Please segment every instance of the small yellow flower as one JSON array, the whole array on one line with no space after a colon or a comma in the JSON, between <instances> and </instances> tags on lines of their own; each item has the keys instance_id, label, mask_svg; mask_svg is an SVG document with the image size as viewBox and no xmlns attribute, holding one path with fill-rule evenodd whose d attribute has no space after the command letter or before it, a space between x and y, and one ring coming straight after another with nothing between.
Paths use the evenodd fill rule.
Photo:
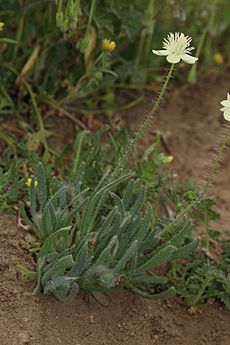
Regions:
<instances>
[{"instance_id":1,"label":"small yellow flower","mask_svg":"<svg viewBox=\"0 0 230 345\"><path fill-rule=\"evenodd\" d=\"M32 182L32 178L28 178L26 182L26 186L29 187L30 187ZM37 180L35 180L34 185L35 188L37 188L38 184Z\"/></svg>"},{"instance_id":2,"label":"small yellow flower","mask_svg":"<svg viewBox=\"0 0 230 345\"><path fill-rule=\"evenodd\" d=\"M108 39L104 39L103 42L103 48L107 51L111 52L114 51L115 47L116 49L116 45L115 41L110 40Z\"/></svg>"},{"instance_id":3,"label":"small yellow flower","mask_svg":"<svg viewBox=\"0 0 230 345\"><path fill-rule=\"evenodd\" d=\"M217 54L216 52L213 56L213 59L216 64L223 64L224 62L224 58L222 54L217 52Z\"/></svg>"},{"instance_id":4,"label":"small yellow flower","mask_svg":"<svg viewBox=\"0 0 230 345\"><path fill-rule=\"evenodd\" d=\"M4 31L3 30L5 23L1 22L0 23L0 31Z\"/></svg>"},{"instance_id":5,"label":"small yellow flower","mask_svg":"<svg viewBox=\"0 0 230 345\"><path fill-rule=\"evenodd\" d=\"M167 164L167 163L171 163L173 161L174 157L172 156L167 156L165 157L163 162Z\"/></svg>"}]
</instances>

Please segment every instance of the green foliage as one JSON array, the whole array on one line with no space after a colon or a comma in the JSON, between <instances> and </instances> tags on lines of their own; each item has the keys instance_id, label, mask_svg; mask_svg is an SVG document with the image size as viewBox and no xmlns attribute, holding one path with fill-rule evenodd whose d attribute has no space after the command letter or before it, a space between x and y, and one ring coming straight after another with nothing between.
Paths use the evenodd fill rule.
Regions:
<instances>
[{"instance_id":1,"label":"green foliage","mask_svg":"<svg viewBox=\"0 0 230 345\"><path fill-rule=\"evenodd\" d=\"M42 1L8 0L0 3L0 15L5 24L4 31L0 33L0 78L0 116L8 121L15 120L15 126L23 132L24 139L33 150L47 161L51 161L56 153L49 145L48 139L54 135L57 114L74 119L90 114L113 113L122 108L127 109L143 100L142 96L138 97L134 89L142 89L146 83L160 79L155 73L156 67L165 62L152 54L151 47L161 47L163 37L170 31L180 30L191 35L200 55L199 66L204 72L213 62L214 52L220 52L226 61L229 54L228 41L221 39L229 34L228 13L230 4L224 0L216 0L199 2L190 0L185 3L179 0L171 1L152 0L134 1L122 0L84 1L76 0ZM116 41L117 47L112 53L103 49L103 42L105 38ZM9 140L18 141L18 135L8 135L0 131L0 137L10 146ZM196 65L193 65L189 79L193 83L196 78ZM126 88L127 100L121 101L120 93L115 91Z\"/></svg>"},{"instance_id":2,"label":"green foliage","mask_svg":"<svg viewBox=\"0 0 230 345\"><path fill-rule=\"evenodd\" d=\"M176 292L184 301L189 306L209 302L214 300L218 300L224 303L229 310L230 308L230 301L229 297L230 289L230 259L230 251L229 240L223 240L222 242L223 252L221 256L214 260L210 252L210 240L217 241L221 244L219 239L220 233L210 229L209 225L210 221L218 220L220 216L213 208L215 205L215 201L212 197L199 201L191 214L196 221L205 225L206 233L205 240L200 242L201 248L198 250L191 251L191 254L187 258L186 262L179 261L173 265L167 274L168 282L169 285L174 287ZM190 190L185 193L185 199L190 200L194 198L196 194Z\"/></svg>"},{"instance_id":3,"label":"green foliage","mask_svg":"<svg viewBox=\"0 0 230 345\"><path fill-rule=\"evenodd\" d=\"M190 255L186 264L182 263L178 264L171 269L168 274L169 282L175 289L176 293L184 299L185 303L189 306L211 301L218 300L224 303L229 310L230 308L230 301L229 297L230 289L230 271L225 269L223 265L215 263L214 261L207 261L207 256L201 252L197 251Z\"/></svg>"},{"instance_id":4,"label":"green foliage","mask_svg":"<svg viewBox=\"0 0 230 345\"><path fill-rule=\"evenodd\" d=\"M130 85L134 87L138 84L143 86L150 76L151 81L156 77L148 71L164 60L154 58L151 52L153 45L160 48L163 37L170 31L179 30L188 33L193 37L196 47L201 41L204 63L203 68L206 69L208 64L213 63L213 54L219 51L228 57L229 48L226 41L226 47L222 47L221 41L223 37L229 33L229 23L227 14L229 10L229 2L222 0L204 1L200 3L193 0L187 1L185 5L181 0L171 2L158 0L130 1L115 0L91 1L70 0L66 1L58 0L56 6L54 1L34 1L30 4L26 1L9 0L1 3L0 8L1 20L5 22L5 34L9 42L18 42L9 46L4 40L0 59L0 71L2 79L0 90L1 99L0 114L30 114L28 103L29 93L25 83L31 86L39 107L43 105L76 112L76 104L78 104L77 113L85 113L88 109L97 111L99 106L106 110L116 108L114 88ZM102 43L104 38L113 39L117 44L117 48L112 54L102 50ZM20 73L28 62L26 72ZM34 125L39 126L35 119Z\"/></svg>"},{"instance_id":5,"label":"green foliage","mask_svg":"<svg viewBox=\"0 0 230 345\"><path fill-rule=\"evenodd\" d=\"M117 165L123 148L127 145L128 139L128 133L126 129L111 125L101 126L101 129L94 133L87 131L77 131L76 138L62 147L52 159L49 164L45 165L48 175L51 170L55 170L57 177L61 180L65 179L74 180L77 173L80 177L83 172L83 168L79 162L85 161L83 188L94 188L99 182L105 171ZM0 164L1 170L1 175L0 212L11 209L13 205L17 205L18 199L25 200L26 192L24 186L27 179L33 175L40 157L31 149L29 144L24 140L17 142L12 140L11 145L4 150L2 156L2 160ZM171 182L164 170L165 157L160 151L160 136L158 136L155 144L151 145L146 151L143 156L140 156L137 163L134 168L137 176L146 187L147 199L156 204L166 203L172 199L171 195L168 191ZM125 198L125 204L129 198L128 189ZM135 188L134 184L128 188Z\"/></svg>"},{"instance_id":6,"label":"green foliage","mask_svg":"<svg viewBox=\"0 0 230 345\"><path fill-rule=\"evenodd\" d=\"M27 146L24 141L17 143L10 139L10 145L6 147L3 151L1 156L0 167L0 213L6 211L11 212L12 208L18 206L18 200L23 200L26 194L25 189L25 185L27 178L31 176L31 172L39 161L37 154L29 150ZM51 167L47 167L49 171Z\"/></svg>"},{"instance_id":7,"label":"green foliage","mask_svg":"<svg viewBox=\"0 0 230 345\"><path fill-rule=\"evenodd\" d=\"M20 185L18 185L18 175L17 164L15 161L7 171L4 171L2 167L0 167L0 211L7 210L10 206L11 208L11 203L16 201L18 198L19 191Z\"/></svg>"},{"instance_id":8,"label":"green foliage","mask_svg":"<svg viewBox=\"0 0 230 345\"><path fill-rule=\"evenodd\" d=\"M22 209L23 216L41 242L41 246L37 254L37 283L36 292L41 290L47 293L51 293L60 300L65 300L75 298L79 288L91 291L105 291L120 287L126 287L143 296L153 298L165 298L173 295L173 288L165 289L166 279L155 274L153 270L169 262L188 256L196 247L198 243L191 240L191 224L187 223L176 224L173 233L165 240L160 236L165 223L153 213L151 204L147 203L145 212L143 208L145 203L145 190L132 178L130 173L111 179L107 172L102 178L97 187L92 190L82 189L84 164L79 167L79 174L71 185L59 181L54 177L46 179L44 168L41 162L37 168L36 177L33 178L30 188L30 213ZM39 182L35 188L35 181Z\"/></svg>"}]
</instances>

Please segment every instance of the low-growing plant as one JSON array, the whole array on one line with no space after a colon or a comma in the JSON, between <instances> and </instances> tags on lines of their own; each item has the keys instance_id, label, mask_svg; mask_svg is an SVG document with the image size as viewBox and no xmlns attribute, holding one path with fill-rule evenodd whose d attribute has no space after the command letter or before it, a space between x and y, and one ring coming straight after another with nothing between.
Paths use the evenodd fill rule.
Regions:
<instances>
[{"instance_id":1,"label":"low-growing plant","mask_svg":"<svg viewBox=\"0 0 230 345\"><path fill-rule=\"evenodd\" d=\"M167 280L165 277L152 271L164 264L185 257L197 247L199 241L191 236L192 227L190 221L182 220L165 232L165 227L168 221L154 214L150 203L145 204L145 188L140 186L140 181L133 178L131 172L108 182L109 171L103 177L95 190L81 189L84 172L84 163L80 166L74 183L69 185L58 181L55 177L46 179L43 165L39 163L37 170L37 174L32 180L30 187L30 210L28 214L25 210L21 212L41 243L37 253L37 266L35 274L27 272L24 274L37 280L35 292L42 291L46 293L51 293L61 300L74 299L80 288L91 291L108 291L115 288L125 287L145 297L156 298L166 298L174 295L174 288L164 289ZM115 193L120 184L124 185L122 194Z\"/></svg>"},{"instance_id":2,"label":"low-growing plant","mask_svg":"<svg viewBox=\"0 0 230 345\"><path fill-rule=\"evenodd\" d=\"M187 306L201 305L205 303L209 303L217 300L224 303L227 308L230 309L230 300L229 296L230 292L230 271L225 269L222 264L210 259L207 255L199 250L197 250L189 256L186 263L184 262L177 263L168 273L168 284L174 287L177 295L181 297Z\"/></svg>"}]
</instances>

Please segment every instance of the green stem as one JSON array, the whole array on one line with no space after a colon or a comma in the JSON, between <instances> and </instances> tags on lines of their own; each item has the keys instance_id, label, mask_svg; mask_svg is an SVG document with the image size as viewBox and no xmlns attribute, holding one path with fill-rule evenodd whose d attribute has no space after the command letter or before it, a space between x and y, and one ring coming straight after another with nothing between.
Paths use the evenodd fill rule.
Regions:
<instances>
[{"instance_id":1,"label":"green stem","mask_svg":"<svg viewBox=\"0 0 230 345\"><path fill-rule=\"evenodd\" d=\"M46 138L46 134L42 118L41 114L37 105L36 99L31 87L30 86L26 81L23 81L24 84L31 98L32 103L37 120L38 125L41 135L41 142L43 143L45 150L44 156L47 160L49 156L49 149L48 144Z\"/></svg>"},{"instance_id":2,"label":"green stem","mask_svg":"<svg viewBox=\"0 0 230 345\"><path fill-rule=\"evenodd\" d=\"M203 198L209 189L212 183L217 171L220 162L222 157L223 152L225 148L228 143L230 135L230 125L229 125L224 136L222 143L219 147L213 160L211 164L211 167L209 171L205 186L199 196L180 212L173 221L168 224L161 233L162 238L171 230L173 226L177 224L178 220L180 219L188 213L192 208L196 206L199 201ZM210 239L206 239L207 242Z\"/></svg>"},{"instance_id":3,"label":"green stem","mask_svg":"<svg viewBox=\"0 0 230 345\"><path fill-rule=\"evenodd\" d=\"M82 14L80 0L76 0L75 4L76 10L76 11L79 15L80 17Z\"/></svg>"},{"instance_id":4,"label":"green stem","mask_svg":"<svg viewBox=\"0 0 230 345\"><path fill-rule=\"evenodd\" d=\"M19 21L19 23L16 36L15 41L16 39L17 43L14 47L13 53L12 56L12 60L10 61L14 62L17 56L19 49L22 37L24 26L24 22L25 18L26 17L22 16Z\"/></svg>"},{"instance_id":5,"label":"green stem","mask_svg":"<svg viewBox=\"0 0 230 345\"><path fill-rule=\"evenodd\" d=\"M205 216L205 237L206 235L205 242L205 246L208 253L209 250L210 237L209 234L209 221L207 212L209 211L206 211ZM209 262L209 257L207 257L207 262Z\"/></svg>"},{"instance_id":6,"label":"green stem","mask_svg":"<svg viewBox=\"0 0 230 345\"><path fill-rule=\"evenodd\" d=\"M144 134L146 130L149 126L151 121L156 118L156 113L163 98L167 89L168 84L172 75L173 70L174 68L174 64L172 64L169 71L161 90L152 108L145 118L144 122L142 124L139 129L134 135L134 136L129 142L125 151L120 160L119 166L121 167L128 158L131 153L135 151L136 146L138 142Z\"/></svg>"},{"instance_id":7,"label":"green stem","mask_svg":"<svg viewBox=\"0 0 230 345\"><path fill-rule=\"evenodd\" d=\"M92 21L94 9L96 0L92 0L92 1L90 9L89 18L86 31L86 35L84 36L88 37L88 36L90 29Z\"/></svg>"},{"instance_id":8,"label":"green stem","mask_svg":"<svg viewBox=\"0 0 230 345\"><path fill-rule=\"evenodd\" d=\"M200 300L202 296L205 291L205 290L210 284L213 279L213 277L208 276L204 281L197 294L197 295L191 297L191 299L189 299L188 304L189 306L197 304Z\"/></svg>"},{"instance_id":9,"label":"green stem","mask_svg":"<svg viewBox=\"0 0 230 345\"><path fill-rule=\"evenodd\" d=\"M206 183L201 194L200 198L204 197L213 182L215 176L217 172L219 164L221 160L223 153L224 150L229 140L230 132L230 126L229 126L225 133L223 141L215 155L214 159L211 164L211 168L210 168L206 182ZM206 236L205 243L207 251L209 250L209 241L210 243L209 229L208 216L206 212L205 219L205 228Z\"/></svg>"},{"instance_id":10,"label":"green stem","mask_svg":"<svg viewBox=\"0 0 230 345\"><path fill-rule=\"evenodd\" d=\"M209 171L205 186L204 186L201 196L202 194L202 197L206 194L210 187L216 174L217 170L223 154L223 152L225 148L228 143L230 135L230 126L228 126L221 145L220 145L212 162L211 165L210 171Z\"/></svg>"},{"instance_id":11,"label":"green stem","mask_svg":"<svg viewBox=\"0 0 230 345\"><path fill-rule=\"evenodd\" d=\"M104 52L100 53L99 55L94 62L94 67L102 58L103 60Z\"/></svg>"},{"instance_id":12,"label":"green stem","mask_svg":"<svg viewBox=\"0 0 230 345\"><path fill-rule=\"evenodd\" d=\"M118 111L130 109L143 102L144 101L144 97L142 96L140 96L133 101L122 106L115 107L101 108L95 109L83 108L79 108L77 109L78 113L85 114L89 114L89 112L92 114L100 114L108 112L116 112ZM63 105L63 106L67 111L76 112L76 107L65 106L66 102L72 99L69 97L64 99L57 105ZM79 100L81 100L82 99L80 97ZM83 98L82 98L83 101L85 99Z\"/></svg>"},{"instance_id":13,"label":"green stem","mask_svg":"<svg viewBox=\"0 0 230 345\"><path fill-rule=\"evenodd\" d=\"M58 3L58 12L61 13L62 13L62 0L59 0Z\"/></svg>"},{"instance_id":14,"label":"green stem","mask_svg":"<svg viewBox=\"0 0 230 345\"><path fill-rule=\"evenodd\" d=\"M203 31L199 41L198 46L196 53L196 57L200 58L199 57L201 52L201 50L205 41L206 36L208 32L208 26L207 26L204 31ZM191 83L195 84L196 82L196 78L197 64L193 64L190 70L188 77L188 81Z\"/></svg>"}]
</instances>

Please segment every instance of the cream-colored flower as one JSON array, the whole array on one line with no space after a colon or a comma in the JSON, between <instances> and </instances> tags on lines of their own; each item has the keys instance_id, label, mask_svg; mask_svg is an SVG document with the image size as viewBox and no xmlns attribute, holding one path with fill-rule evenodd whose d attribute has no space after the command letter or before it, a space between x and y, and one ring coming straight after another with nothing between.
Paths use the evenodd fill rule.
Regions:
<instances>
[{"instance_id":1,"label":"cream-colored flower","mask_svg":"<svg viewBox=\"0 0 230 345\"><path fill-rule=\"evenodd\" d=\"M225 119L225 120L230 121L230 95L228 92L227 97L227 99L222 101L222 102L219 103L224 107L219 110L223 111L224 114L223 115Z\"/></svg>"},{"instance_id":2,"label":"cream-colored flower","mask_svg":"<svg viewBox=\"0 0 230 345\"><path fill-rule=\"evenodd\" d=\"M30 187L32 182L32 178L28 178L26 182L26 186L29 187ZM38 186L38 182L36 179L34 182L34 187L36 188Z\"/></svg>"},{"instance_id":3,"label":"cream-colored flower","mask_svg":"<svg viewBox=\"0 0 230 345\"><path fill-rule=\"evenodd\" d=\"M116 44L115 41L110 40L108 39L104 39L103 42L103 48L108 51L111 52L116 48Z\"/></svg>"},{"instance_id":4,"label":"cream-colored flower","mask_svg":"<svg viewBox=\"0 0 230 345\"><path fill-rule=\"evenodd\" d=\"M0 23L0 31L4 31L3 30L5 23L1 22Z\"/></svg>"},{"instance_id":5,"label":"cream-colored flower","mask_svg":"<svg viewBox=\"0 0 230 345\"><path fill-rule=\"evenodd\" d=\"M153 53L160 56L166 56L167 61L174 64L180 62L181 60L189 64L193 64L199 59L196 57L192 57L194 56L189 55L194 48L195 47L190 47L190 44L192 40L192 38L188 36L186 36L182 33L171 33L164 39L163 44L163 50L152 50Z\"/></svg>"}]
</instances>

